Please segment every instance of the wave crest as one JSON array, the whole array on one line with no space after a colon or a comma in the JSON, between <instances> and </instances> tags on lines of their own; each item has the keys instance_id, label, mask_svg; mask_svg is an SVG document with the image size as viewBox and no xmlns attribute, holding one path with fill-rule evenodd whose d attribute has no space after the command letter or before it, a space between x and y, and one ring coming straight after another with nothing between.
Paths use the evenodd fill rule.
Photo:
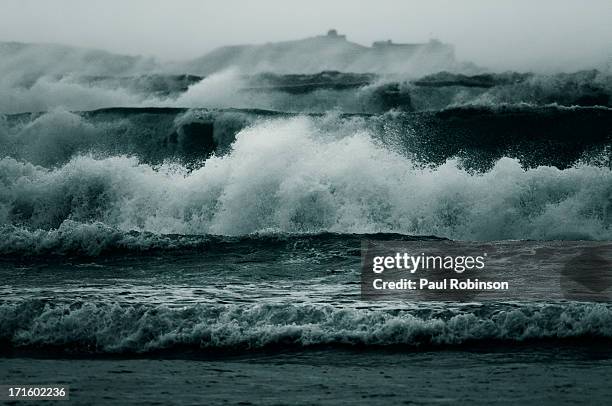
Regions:
<instances>
[{"instance_id":1,"label":"wave crest","mask_svg":"<svg viewBox=\"0 0 612 406\"><path fill-rule=\"evenodd\" d=\"M286 233L373 233L384 232L418 235L434 235L456 239L612 239L610 204L612 173L606 168L583 165L563 170L547 167L524 170L515 159L500 159L489 173L477 174L461 169L457 161L452 160L434 169L417 167L408 159L379 144L365 131L335 138L318 129L306 117L289 120L269 121L242 130L228 155L210 157L203 168L192 171L178 164L149 165L140 163L136 158L120 157L98 159L88 156L75 157L63 166L48 169L6 158L0 161L0 224L42 230L56 230L66 221L101 224L124 232L133 230L158 234L198 234L241 235L270 230Z\"/></svg>"},{"instance_id":2,"label":"wave crest","mask_svg":"<svg viewBox=\"0 0 612 406\"><path fill-rule=\"evenodd\" d=\"M475 312L455 311L448 315L421 316L407 310L387 310L340 308L329 305L295 304L220 305L216 304L197 305L179 309L141 305L100 304L89 303L49 306L40 301L29 301L18 304L0 304L0 338L11 347L52 347L75 351L110 353L137 353L188 347L203 349L255 349L273 346L306 347L319 345L402 346L411 347L457 345L482 342L509 341L517 342L536 339L612 338L612 311L608 306L601 304L533 304Z\"/></svg>"}]
</instances>

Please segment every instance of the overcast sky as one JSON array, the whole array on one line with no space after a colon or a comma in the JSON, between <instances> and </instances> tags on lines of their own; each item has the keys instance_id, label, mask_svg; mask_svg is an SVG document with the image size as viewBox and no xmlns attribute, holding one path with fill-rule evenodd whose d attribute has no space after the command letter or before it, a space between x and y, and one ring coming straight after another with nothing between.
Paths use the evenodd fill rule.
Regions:
<instances>
[{"instance_id":1,"label":"overcast sky","mask_svg":"<svg viewBox=\"0 0 612 406\"><path fill-rule=\"evenodd\" d=\"M371 1L349 0L219 0L0 0L0 41L51 42L99 48L122 53L152 55L167 59L180 59L198 56L220 45L296 39L321 33L332 27L347 35L350 40L364 44L377 40L391 38L397 42L421 42L433 37L455 44L458 58L496 68L521 69L536 69L540 67L563 68L609 62L612 48L612 0L377 0Z\"/></svg>"}]
</instances>

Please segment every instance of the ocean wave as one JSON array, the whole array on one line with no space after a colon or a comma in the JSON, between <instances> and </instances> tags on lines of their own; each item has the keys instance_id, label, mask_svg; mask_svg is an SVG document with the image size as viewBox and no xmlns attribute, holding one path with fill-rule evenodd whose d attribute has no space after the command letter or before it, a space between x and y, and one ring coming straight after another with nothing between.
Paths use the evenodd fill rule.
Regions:
<instances>
[{"instance_id":1,"label":"ocean wave","mask_svg":"<svg viewBox=\"0 0 612 406\"><path fill-rule=\"evenodd\" d=\"M99 156L128 155L138 156L142 161L150 163L160 163L166 160L179 160L184 163L203 160L214 151L219 152L228 148L234 140L236 133L254 121L259 116L256 112L230 110L224 111L192 110L168 108L149 108L143 109L116 108L84 113L75 113L60 109L45 113L37 113L5 116L0 118L0 147L6 155L39 165L52 166L64 163L74 156L91 153Z\"/></svg>"},{"instance_id":2,"label":"ocean wave","mask_svg":"<svg viewBox=\"0 0 612 406\"><path fill-rule=\"evenodd\" d=\"M84 224L66 220L57 229L49 230L36 229L32 231L22 227L8 225L0 226L0 232L7 237L0 241L0 251L3 255L20 256L51 255L97 256L101 254L122 253L128 252L137 253L160 251L194 250L208 246L213 237L199 236L157 235L149 233L123 232L99 222Z\"/></svg>"},{"instance_id":3,"label":"ocean wave","mask_svg":"<svg viewBox=\"0 0 612 406\"><path fill-rule=\"evenodd\" d=\"M15 113L48 111L60 108L79 111L116 107L251 108L310 113L319 113L334 110L350 113L382 113L390 110L413 111L436 111L459 106L491 106L528 104L536 106L552 105L573 106L612 106L612 77L609 72L593 70L548 75L512 72L465 75L443 71L424 76L415 76L408 72L389 74L366 73L360 74L332 71L315 71L311 74L256 73L230 66L219 67L205 76L190 75L185 71L164 67L149 59L108 54L103 52L52 47L0 44L0 55L5 57L0 63L0 113Z\"/></svg>"},{"instance_id":4,"label":"ocean wave","mask_svg":"<svg viewBox=\"0 0 612 406\"><path fill-rule=\"evenodd\" d=\"M573 73L543 74L536 74L509 72L498 74L481 74L471 76L442 72L414 80L406 90L411 96L413 107L418 110L440 110L455 107L486 107L528 105L535 106L557 105L562 106L591 106L612 107L612 74L592 69Z\"/></svg>"},{"instance_id":5,"label":"ocean wave","mask_svg":"<svg viewBox=\"0 0 612 406\"><path fill-rule=\"evenodd\" d=\"M517 158L523 167L552 166L567 168L581 160L609 167L609 150L611 146L612 109L604 107L570 107L556 106L540 107L523 104L511 106L501 105L490 107L453 108L435 112L390 112L383 114L342 114L337 112L303 115L268 110L152 108L116 108L77 113L61 110L43 113L0 116L0 148L6 156L49 167L63 164L77 155L90 154L100 157L123 155L137 156L142 162L157 165L167 161L175 161L192 168L197 167L212 154L221 155L227 153L240 133L250 127L260 128L254 132L269 131L268 137L275 138L275 129L266 123L272 120L278 122L275 128L283 128L298 117L309 122L313 132L324 133L329 140L365 132L376 141L422 165L439 165L453 158L459 158L461 166L471 170L486 171L501 157Z\"/></svg>"},{"instance_id":6,"label":"ocean wave","mask_svg":"<svg viewBox=\"0 0 612 406\"><path fill-rule=\"evenodd\" d=\"M242 130L227 155L210 157L203 167L192 170L180 164L168 163L156 166L142 163L136 158L120 156L98 159L91 156L78 156L58 167L46 168L8 158L0 160L0 224L32 230L59 230L66 221L88 224L97 223L123 232L134 231L162 234L203 235L242 235L265 231L285 233L397 233L411 235L433 235L455 239L495 240L504 239L612 239L612 217L609 210L612 180L612 173L608 168L583 164L562 171L551 166L525 170L516 159L502 158L486 173L476 173L463 169L458 161L451 160L435 168L424 168L373 138L367 131L330 134L307 118L298 118L266 121Z\"/></svg>"},{"instance_id":7,"label":"ocean wave","mask_svg":"<svg viewBox=\"0 0 612 406\"><path fill-rule=\"evenodd\" d=\"M147 100L148 105L199 108L220 108L224 107L265 109L307 113L319 113L333 110L349 113L362 113L379 114L391 110L423 112L444 110L459 107L486 107L530 105L535 107L550 106L612 107L612 75L607 72L593 70L547 75L539 75L511 72L500 74L483 74L470 76L441 72L415 79L400 75L381 76L377 75L360 75L338 72L322 72L310 75L283 75L263 74L248 76L236 69L230 68L213 74L189 86L187 90L175 97L157 100Z\"/></svg>"},{"instance_id":8,"label":"ocean wave","mask_svg":"<svg viewBox=\"0 0 612 406\"><path fill-rule=\"evenodd\" d=\"M13 225L1 225L0 231L5 237L0 243L0 253L6 257L59 256L76 257L93 257L103 255L110 256L114 254L155 254L164 253L193 254L249 251L255 248L260 249L286 248L290 250L298 246L321 247L333 247L334 252L339 249L347 251L351 255L355 255L355 247L360 245L361 240L371 238L379 240L408 241L443 240L434 236L409 236L400 234L380 233L373 234L301 233L280 233L273 230L238 236L206 235L155 234L150 232L122 231L99 222L81 223L66 219L57 229L46 230L40 229L33 230Z\"/></svg>"},{"instance_id":9,"label":"ocean wave","mask_svg":"<svg viewBox=\"0 0 612 406\"><path fill-rule=\"evenodd\" d=\"M50 110L59 107L78 109L90 109L111 106L127 106L140 105L147 97L131 91L129 87L113 88L92 83L85 83L77 77L107 75L117 76L149 73L157 69L157 63L151 58L113 54L104 51L49 44L27 44L11 42L0 42L0 112L9 113Z\"/></svg>"},{"instance_id":10,"label":"ocean wave","mask_svg":"<svg viewBox=\"0 0 612 406\"><path fill-rule=\"evenodd\" d=\"M4 342L4 348L56 348L75 353L140 353L189 348L204 350L245 350L272 347L303 348L321 345L332 346L366 346L371 347L404 346L413 348L503 342L518 342L541 339L575 339L591 340L597 338L608 340L612 338L612 310L608 305L583 303L550 304L496 305L475 310L463 309L437 311L364 309L338 307L326 304L271 304L239 305L201 304L178 308L148 305L124 305L116 303L77 303L52 305L41 300L32 300L0 305L0 341Z\"/></svg>"}]
</instances>

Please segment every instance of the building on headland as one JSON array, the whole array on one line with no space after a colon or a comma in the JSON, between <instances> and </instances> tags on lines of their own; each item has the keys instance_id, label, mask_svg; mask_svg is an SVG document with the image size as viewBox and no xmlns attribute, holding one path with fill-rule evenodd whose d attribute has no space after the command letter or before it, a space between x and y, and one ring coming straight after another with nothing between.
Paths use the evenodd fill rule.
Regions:
<instances>
[{"instance_id":1,"label":"building on headland","mask_svg":"<svg viewBox=\"0 0 612 406\"><path fill-rule=\"evenodd\" d=\"M382 49L393 48L397 49L401 48L406 49L412 49L421 45L423 44L415 44L417 43L409 44L400 44L392 42L392 40L388 39L390 40L382 41L376 41L372 43L372 48L378 49Z\"/></svg>"},{"instance_id":2,"label":"building on headland","mask_svg":"<svg viewBox=\"0 0 612 406\"><path fill-rule=\"evenodd\" d=\"M445 44L435 39L431 39L425 43L396 43L389 39L385 41L374 41L370 49L378 55L385 55L396 59L399 58L406 58L421 55L428 58L434 58L450 62L455 60L454 47L448 44Z\"/></svg>"},{"instance_id":3,"label":"building on headland","mask_svg":"<svg viewBox=\"0 0 612 406\"><path fill-rule=\"evenodd\" d=\"M339 35L336 29L331 29L329 30L328 30L327 34L323 36L318 36L324 38L337 40L341 40L345 41L346 39L346 35Z\"/></svg>"},{"instance_id":4,"label":"building on headland","mask_svg":"<svg viewBox=\"0 0 612 406\"><path fill-rule=\"evenodd\" d=\"M382 41L376 41L372 43L371 47L362 46L362 52L366 54L374 54L379 56L383 55L392 57L394 59L399 59L415 55L421 52L427 53L428 55L442 57L449 60L454 60L454 49L451 45L443 43L436 39L431 39L427 42L423 43L396 43L390 39ZM324 35L319 35L314 38L332 42L345 43L350 43L347 39L346 35L341 34L335 29L331 29Z\"/></svg>"}]
</instances>

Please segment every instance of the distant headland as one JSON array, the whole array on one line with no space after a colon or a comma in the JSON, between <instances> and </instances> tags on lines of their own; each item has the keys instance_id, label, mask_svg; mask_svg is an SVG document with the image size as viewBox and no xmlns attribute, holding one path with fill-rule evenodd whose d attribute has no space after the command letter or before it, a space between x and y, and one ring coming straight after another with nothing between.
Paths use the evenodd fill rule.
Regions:
<instances>
[{"instance_id":1,"label":"distant headland","mask_svg":"<svg viewBox=\"0 0 612 406\"><path fill-rule=\"evenodd\" d=\"M259 45L237 45L220 47L205 55L187 63L186 68L189 73L205 75L234 66L244 73L252 73L265 71L281 73L312 73L327 70L333 70L349 72L376 72L383 73L410 72L419 73L443 70L452 70L456 64L454 46L433 39L424 43L396 43L391 40L376 41L369 47L348 40L346 35L340 34L335 29L331 29L325 34L298 40L266 43Z\"/></svg>"}]
</instances>

